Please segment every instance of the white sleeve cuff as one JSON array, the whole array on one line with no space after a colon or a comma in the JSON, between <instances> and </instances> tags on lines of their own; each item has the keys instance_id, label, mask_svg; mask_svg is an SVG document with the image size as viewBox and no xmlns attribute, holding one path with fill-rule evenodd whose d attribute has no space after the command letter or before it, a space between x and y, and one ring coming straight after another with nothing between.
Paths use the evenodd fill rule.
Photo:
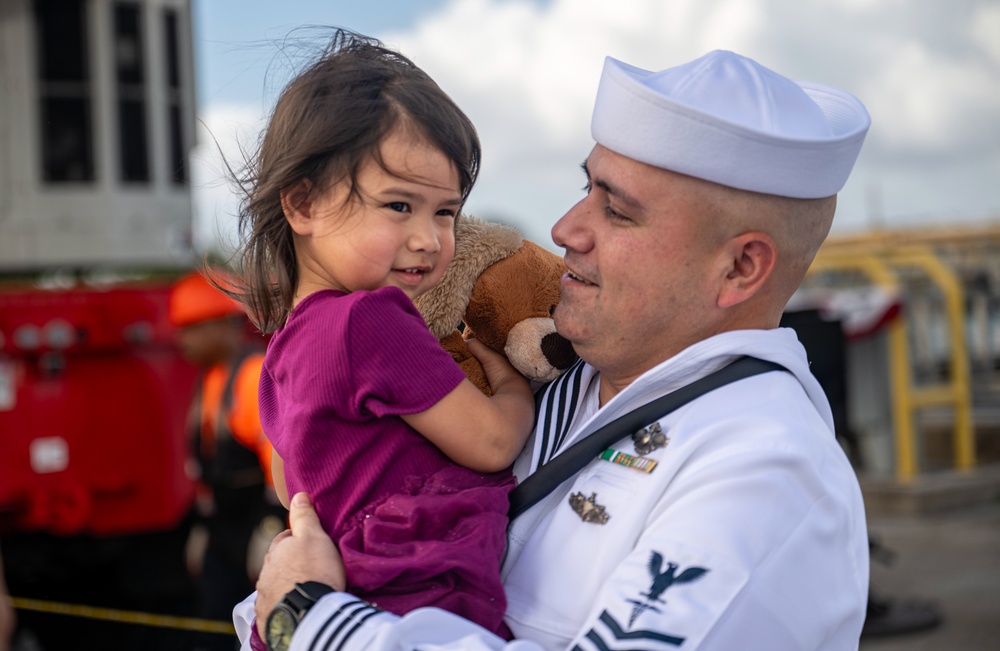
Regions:
<instances>
[{"instance_id":1,"label":"white sleeve cuff","mask_svg":"<svg viewBox=\"0 0 1000 651\"><path fill-rule=\"evenodd\" d=\"M251 631L255 616L254 609L257 592L255 591L234 607L233 614L233 621L236 632L241 644L241 651L248 651L251 649L250 642Z\"/></svg>"},{"instance_id":2,"label":"white sleeve cuff","mask_svg":"<svg viewBox=\"0 0 1000 651\"><path fill-rule=\"evenodd\" d=\"M379 625L397 619L396 615L381 610L347 593L334 592L323 597L311 608L296 629L290 651L305 651L318 648L333 651L346 651L350 649L366 649L379 628Z\"/></svg>"}]
</instances>

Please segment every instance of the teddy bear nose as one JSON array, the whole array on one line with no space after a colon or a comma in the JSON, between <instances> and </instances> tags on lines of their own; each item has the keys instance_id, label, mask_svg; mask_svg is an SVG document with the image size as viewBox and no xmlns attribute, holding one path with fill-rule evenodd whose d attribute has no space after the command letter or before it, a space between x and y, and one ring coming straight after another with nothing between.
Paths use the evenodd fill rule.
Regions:
<instances>
[{"instance_id":1,"label":"teddy bear nose","mask_svg":"<svg viewBox=\"0 0 1000 651\"><path fill-rule=\"evenodd\" d=\"M541 351L550 364L555 368L561 370L569 368L578 358L568 339L554 332L546 335L542 338L541 345Z\"/></svg>"}]
</instances>

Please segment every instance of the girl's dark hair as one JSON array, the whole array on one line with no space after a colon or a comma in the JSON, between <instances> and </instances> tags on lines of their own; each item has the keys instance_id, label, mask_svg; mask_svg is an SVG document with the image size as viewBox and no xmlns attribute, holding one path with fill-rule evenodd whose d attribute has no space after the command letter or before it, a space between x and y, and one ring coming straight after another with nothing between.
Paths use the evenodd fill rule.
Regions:
<instances>
[{"instance_id":1,"label":"girl's dark hair","mask_svg":"<svg viewBox=\"0 0 1000 651\"><path fill-rule=\"evenodd\" d=\"M345 30L337 30L321 55L283 89L256 150L238 180L245 193L239 211L241 246L236 259L243 281L236 296L246 304L252 321L265 334L282 326L290 310L297 279L292 231L282 212L281 193L306 180L314 193L323 192L337 182L349 180L352 196L357 196L356 177L359 167L369 156L380 162L379 146L397 125L406 124L453 162L458 173L461 195L464 201L477 179L481 153L478 137L470 120L427 74L402 55L383 46L378 40Z\"/></svg>"}]
</instances>

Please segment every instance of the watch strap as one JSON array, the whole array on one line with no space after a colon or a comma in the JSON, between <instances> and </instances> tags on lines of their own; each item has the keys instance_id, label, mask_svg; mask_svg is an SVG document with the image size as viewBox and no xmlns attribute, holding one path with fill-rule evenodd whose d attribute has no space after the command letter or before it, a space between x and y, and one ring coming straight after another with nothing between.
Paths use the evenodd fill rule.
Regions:
<instances>
[{"instance_id":1,"label":"watch strap","mask_svg":"<svg viewBox=\"0 0 1000 651\"><path fill-rule=\"evenodd\" d=\"M268 617L265 628L266 632L265 646L268 651L286 651L291 636L310 608L320 599L327 594L334 592L332 587L318 582L311 581L302 583L297 583L274 607Z\"/></svg>"},{"instance_id":2,"label":"watch strap","mask_svg":"<svg viewBox=\"0 0 1000 651\"><path fill-rule=\"evenodd\" d=\"M302 583L297 583L293 589L284 596L282 602L287 604L294 610L296 623L301 622L308 610L325 595L335 591L333 588L325 584L313 581L309 581Z\"/></svg>"}]
</instances>

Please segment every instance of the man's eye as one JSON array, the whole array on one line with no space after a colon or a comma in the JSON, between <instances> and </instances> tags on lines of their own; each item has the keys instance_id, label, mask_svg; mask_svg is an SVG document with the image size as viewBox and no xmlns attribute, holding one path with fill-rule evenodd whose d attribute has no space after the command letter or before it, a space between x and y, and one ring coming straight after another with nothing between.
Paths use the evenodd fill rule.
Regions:
<instances>
[{"instance_id":1,"label":"man's eye","mask_svg":"<svg viewBox=\"0 0 1000 651\"><path fill-rule=\"evenodd\" d=\"M583 187L582 189L587 195L591 192L593 185L588 181Z\"/></svg>"},{"instance_id":2,"label":"man's eye","mask_svg":"<svg viewBox=\"0 0 1000 651\"><path fill-rule=\"evenodd\" d=\"M409 204L402 202L392 202L387 205L391 209L398 212L409 212Z\"/></svg>"},{"instance_id":3,"label":"man's eye","mask_svg":"<svg viewBox=\"0 0 1000 651\"><path fill-rule=\"evenodd\" d=\"M610 220L620 222L631 222L632 220L626 216L618 212L609 205L604 208L605 214Z\"/></svg>"}]
</instances>

